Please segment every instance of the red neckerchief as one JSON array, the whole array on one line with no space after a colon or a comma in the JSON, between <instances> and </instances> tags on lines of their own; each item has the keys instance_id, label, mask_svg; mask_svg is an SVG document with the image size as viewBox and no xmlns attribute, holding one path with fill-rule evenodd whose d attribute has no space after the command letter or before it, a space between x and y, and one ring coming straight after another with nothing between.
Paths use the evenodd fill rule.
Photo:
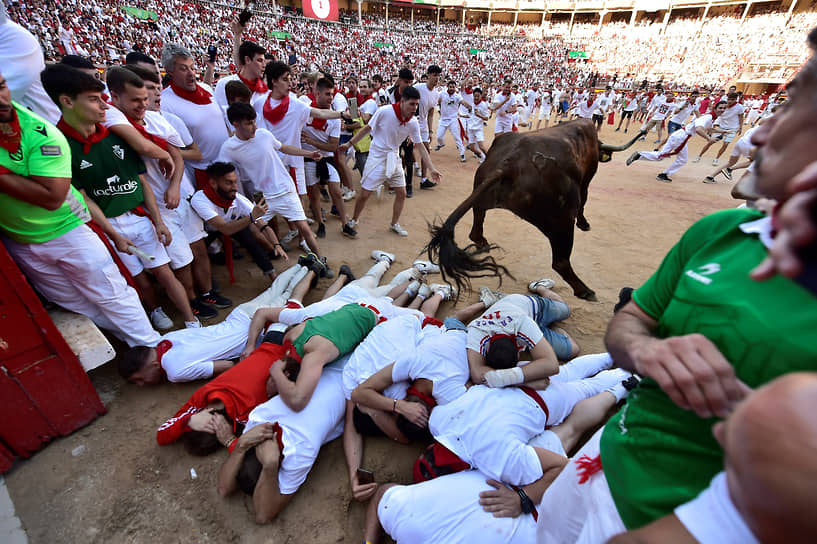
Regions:
<instances>
[{"instance_id":1,"label":"red neckerchief","mask_svg":"<svg viewBox=\"0 0 817 544\"><path fill-rule=\"evenodd\" d=\"M412 118L410 115L409 117L404 119L401 115L400 107L400 103L399 102L392 105L394 111L396 116L399 121L401 126L404 125L409 122Z\"/></svg>"},{"instance_id":2,"label":"red neckerchief","mask_svg":"<svg viewBox=\"0 0 817 544\"><path fill-rule=\"evenodd\" d=\"M587 106L589 107L593 105L594 100L590 98L587 100Z\"/></svg>"},{"instance_id":3,"label":"red neckerchief","mask_svg":"<svg viewBox=\"0 0 817 544\"><path fill-rule=\"evenodd\" d=\"M233 261L232 240L230 236L226 234L222 234L222 240L225 257L225 264L228 270L229 276L229 280L231 284L235 282L233 267ZM208 182L203 189L205 196L214 204L222 208L225 212L232 206L234 199L230 200L222 198L212 187Z\"/></svg>"},{"instance_id":4,"label":"red neckerchief","mask_svg":"<svg viewBox=\"0 0 817 544\"><path fill-rule=\"evenodd\" d=\"M469 95L473 93L473 91L471 87L465 87L464 90L465 94Z\"/></svg>"},{"instance_id":5,"label":"red neckerchief","mask_svg":"<svg viewBox=\"0 0 817 544\"><path fill-rule=\"evenodd\" d=\"M451 92L453 91L447 91L449 95L450 96L454 96L452 95L456 93L456 89L455 91Z\"/></svg>"},{"instance_id":6,"label":"red neckerchief","mask_svg":"<svg viewBox=\"0 0 817 544\"><path fill-rule=\"evenodd\" d=\"M196 84L196 91L189 91L177 85L171 81L170 86L173 92L179 97L199 105L205 105L210 104L212 95L202 87Z\"/></svg>"},{"instance_id":7,"label":"red neckerchief","mask_svg":"<svg viewBox=\"0 0 817 544\"><path fill-rule=\"evenodd\" d=\"M365 100L363 96L358 92L356 93L347 93L345 96L347 99L356 98L358 102L358 106L359 105L363 104Z\"/></svg>"},{"instance_id":8,"label":"red neckerchief","mask_svg":"<svg viewBox=\"0 0 817 544\"><path fill-rule=\"evenodd\" d=\"M210 201L216 205L222 208L225 212L233 205L234 199L226 199L217 193L209 183L204 187L203 191Z\"/></svg>"},{"instance_id":9,"label":"red neckerchief","mask_svg":"<svg viewBox=\"0 0 817 544\"><path fill-rule=\"evenodd\" d=\"M13 118L8 124L8 128L3 130L0 134L0 147L7 150L11 154L15 153L20 149L22 136L20 124L16 111L16 109L12 108Z\"/></svg>"},{"instance_id":10,"label":"red neckerchief","mask_svg":"<svg viewBox=\"0 0 817 544\"><path fill-rule=\"evenodd\" d=\"M272 107L270 103L272 99L272 93L270 92L267 99L264 104L263 109L263 116L272 125L278 124L284 117L288 110L290 101L289 94L286 94L281 100L279 106Z\"/></svg>"},{"instance_id":11,"label":"red neckerchief","mask_svg":"<svg viewBox=\"0 0 817 544\"><path fill-rule=\"evenodd\" d=\"M96 124L96 130L87 138L83 137L79 132L72 127L61 117L57 125L57 127L64 135L84 144L83 149L83 154L89 153L91 146L108 136L109 133L108 128L100 124Z\"/></svg>"},{"instance_id":12,"label":"red neckerchief","mask_svg":"<svg viewBox=\"0 0 817 544\"><path fill-rule=\"evenodd\" d=\"M482 102L482 98L481 97L478 101L475 97L474 99L474 104L475 106Z\"/></svg>"},{"instance_id":13,"label":"red neckerchief","mask_svg":"<svg viewBox=\"0 0 817 544\"><path fill-rule=\"evenodd\" d=\"M410 385L406 391L406 395L412 395L417 397L425 403L429 408L433 408L437 406L436 400L432 397L420 391L413 385Z\"/></svg>"},{"instance_id":14,"label":"red neckerchief","mask_svg":"<svg viewBox=\"0 0 817 544\"><path fill-rule=\"evenodd\" d=\"M509 92L502 91L502 95L505 96L509 96L511 94L509 90Z\"/></svg>"},{"instance_id":15,"label":"red neckerchief","mask_svg":"<svg viewBox=\"0 0 817 544\"><path fill-rule=\"evenodd\" d=\"M102 91L101 96L104 102L109 103L110 101L110 96L107 94L103 92Z\"/></svg>"},{"instance_id":16,"label":"red neckerchief","mask_svg":"<svg viewBox=\"0 0 817 544\"><path fill-rule=\"evenodd\" d=\"M306 125L310 126L317 130L325 131L327 123L327 120L313 117L311 122ZM321 109L318 105L315 97L312 92L307 94L311 101L311 107Z\"/></svg>"},{"instance_id":17,"label":"red neckerchief","mask_svg":"<svg viewBox=\"0 0 817 544\"><path fill-rule=\"evenodd\" d=\"M268 88L261 78L258 78L253 82L243 77L239 71L238 76L240 80L249 87L252 92L259 93L263 93L268 92Z\"/></svg>"},{"instance_id":18,"label":"red neckerchief","mask_svg":"<svg viewBox=\"0 0 817 544\"><path fill-rule=\"evenodd\" d=\"M172 342L168 340L162 340L156 347L156 353L158 362L161 364L162 358L166 352L172 348Z\"/></svg>"},{"instance_id":19,"label":"red neckerchief","mask_svg":"<svg viewBox=\"0 0 817 544\"><path fill-rule=\"evenodd\" d=\"M133 127L146 139L157 145L165 151L169 150L167 141L160 137L149 133L146 129L144 125L141 124L136 120L126 115L126 117Z\"/></svg>"}]
</instances>

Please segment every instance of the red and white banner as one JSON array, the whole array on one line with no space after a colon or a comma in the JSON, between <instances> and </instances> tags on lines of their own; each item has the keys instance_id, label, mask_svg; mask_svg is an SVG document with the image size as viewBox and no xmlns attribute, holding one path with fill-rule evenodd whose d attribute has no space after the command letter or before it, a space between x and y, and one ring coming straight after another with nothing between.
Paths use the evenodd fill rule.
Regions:
<instances>
[{"instance_id":1,"label":"red and white banner","mask_svg":"<svg viewBox=\"0 0 817 544\"><path fill-rule=\"evenodd\" d=\"M337 0L303 0L302 4L304 16L324 20L338 21L338 5Z\"/></svg>"}]
</instances>

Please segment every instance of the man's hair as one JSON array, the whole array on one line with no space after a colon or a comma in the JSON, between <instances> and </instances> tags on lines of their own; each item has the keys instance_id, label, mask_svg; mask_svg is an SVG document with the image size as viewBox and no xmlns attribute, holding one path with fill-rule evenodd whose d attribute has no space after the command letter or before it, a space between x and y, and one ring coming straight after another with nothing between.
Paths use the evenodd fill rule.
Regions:
<instances>
[{"instance_id":1,"label":"man's hair","mask_svg":"<svg viewBox=\"0 0 817 544\"><path fill-rule=\"evenodd\" d=\"M480 92L478 93L482 94L483 92L483 90L479 87L475 87L472 89L472 93Z\"/></svg>"},{"instance_id":2,"label":"man's hair","mask_svg":"<svg viewBox=\"0 0 817 544\"><path fill-rule=\"evenodd\" d=\"M191 430L183 434L181 438L182 443L188 454L201 457L209 455L219 450L222 446L216 434L208 432ZM233 421L227 414L225 409L220 409L213 412L223 417L228 424L233 425Z\"/></svg>"},{"instance_id":3,"label":"man's hair","mask_svg":"<svg viewBox=\"0 0 817 544\"><path fill-rule=\"evenodd\" d=\"M264 48L255 42L248 40L246 40L241 43L238 50L239 58L242 64L246 63L245 62L245 58L248 57L252 59L259 54L264 55L266 51Z\"/></svg>"},{"instance_id":4,"label":"man's hair","mask_svg":"<svg viewBox=\"0 0 817 544\"><path fill-rule=\"evenodd\" d=\"M399 415L396 420L396 424L398 428L403 434L407 438L412 441L429 441L433 439L427 426L425 427L420 426L413 423L403 416ZM409 402L418 402L424 405L430 410L432 407L427 405L423 400L413 395L408 395L402 400Z\"/></svg>"},{"instance_id":5,"label":"man's hair","mask_svg":"<svg viewBox=\"0 0 817 544\"><path fill-rule=\"evenodd\" d=\"M454 85L456 86L456 81L452 80L448 80L446 83L447 86Z\"/></svg>"},{"instance_id":6,"label":"man's hair","mask_svg":"<svg viewBox=\"0 0 817 544\"><path fill-rule=\"evenodd\" d=\"M193 58L189 50L176 44L170 43L165 44L161 52L162 65L164 66L165 70L170 71L174 69L176 60L178 58Z\"/></svg>"},{"instance_id":7,"label":"man's hair","mask_svg":"<svg viewBox=\"0 0 817 544\"><path fill-rule=\"evenodd\" d=\"M334 81L328 77L322 77L316 81L316 90L320 90L333 89L335 86Z\"/></svg>"},{"instance_id":8,"label":"man's hair","mask_svg":"<svg viewBox=\"0 0 817 544\"><path fill-rule=\"evenodd\" d=\"M148 361L152 348L144 346L134 346L123 354L118 361L118 373L126 380L130 380L131 376L144 368Z\"/></svg>"},{"instance_id":9,"label":"man's hair","mask_svg":"<svg viewBox=\"0 0 817 544\"><path fill-rule=\"evenodd\" d=\"M378 74L374 74L371 78L372 81L381 83L382 84L384 80L383 79L382 75Z\"/></svg>"},{"instance_id":10,"label":"man's hair","mask_svg":"<svg viewBox=\"0 0 817 544\"><path fill-rule=\"evenodd\" d=\"M278 79L287 73L291 73L291 69L289 65L282 61L273 61L268 63L264 70L264 74L267 85L271 87L273 81Z\"/></svg>"},{"instance_id":11,"label":"man's hair","mask_svg":"<svg viewBox=\"0 0 817 544\"><path fill-rule=\"evenodd\" d=\"M307 84L311 84L315 83L320 76L321 78L321 73L317 71L305 71L300 73L299 80L304 80Z\"/></svg>"},{"instance_id":12,"label":"man's hair","mask_svg":"<svg viewBox=\"0 0 817 544\"><path fill-rule=\"evenodd\" d=\"M415 99L420 100L420 93L414 86L408 86L402 90L401 95L401 99L404 100Z\"/></svg>"},{"instance_id":13,"label":"man's hair","mask_svg":"<svg viewBox=\"0 0 817 544\"><path fill-rule=\"evenodd\" d=\"M92 62L85 57L78 55L66 55L60 60L59 64L63 64L69 66L79 69L90 69L95 70L96 68Z\"/></svg>"},{"instance_id":14,"label":"man's hair","mask_svg":"<svg viewBox=\"0 0 817 544\"><path fill-rule=\"evenodd\" d=\"M149 81L154 83L161 86L161 80L158 74L154 71L141 66L135 65L125 65L124 68L132 72L144 81Z\"/></svg>"},{"instance_id":15,"label":"man's hair","mask_svg":"<svg viewBox=\"0 0 817 544\"><path fill-rule=\"evenodd\" d=\"M438 65L432 64L427 69L426 73L429 74L441 74L442 70Z\"/></svg>"},{"instance_id":16,"label":"man's hair","mask_svg":"<svg viewBox=\"0 0 817 544\"><path fill-rule=\"evenodd\" d=\"M252 495L259 479L263 467L256 455L256 447L254 446L247 450L245 454L236 476L236 482L240 490L248 495Z\"/></svg>"},{"instance_id":17,"label":"man's hair","mask_svg":"<svg viewBox=\"0 0 817 544\"><path fill-rule=\"evenodd\" d=\"M283 372L288 379L293 382L296 382L298 376L301 368L301 363L290 355L286 355L284 359L284 367Z\"/></svg>"},{"instance_id":18,"label":"man's hair","mask_svg":"<svg viewBox=\"0 0 817 544\"><path fill-rule=\"evenodd\" d=\"M518 359L518 351L515 341L509 337L501 337L491 340L485 358L486 364L494 369L503 369L510 368L517 365Z\"/></svg>"},{"instance_id":19,"label":"man's hair","mask_svg":"<svg viewBox=\"0 0 817 544\"><path fill-rule=\"evenodd\" d=\"M408 68L401 68L398 73L398 79L402 79L410 81L410 82L414 80L414 77L412 71Z\"/></svg>"},{"instance_id":20,"label":"man's hair","mask_svg":"<svg viewBox=\"0 0 817 544\"><path fill-rule=\"evenodd\" d=\"M41 74L41 81L46 92L55 104L59 105L59 96L66 95L73 100L80 94L86 92L100 92L104 91L105 87L101 81L94 77L73 67L63 64L51 64L46 67Z\"/></svg>"},{"instance_id":21,"label":"man's hair","mask_svg":"<svg viewBox=\"0 0 817 544\"><path fill-rule=\"evenodd\" d=\"M231 80L226 83L225 88L225 96L228 103L231 104L238 100L245 102L249 102L252 97L252 92L246 84L239 80Z\"/></svg>"},{"instance_id":22,"label":"man's hair","mask_svg":"<svg viewBox=\"0 0 817 544\"><path fill-rule=\"evenodd\" d=\"M727 99L737 100L738 96L739 95L735 92L731 92L727 95Z\"/></svg>"},{"instance_id":23,"label":"man's hair","mask_svg":"<svg viewBox=\"0 0 817 544\"><path fill-rule=\"evenodd\" d=\"M142 63L155 64L155 60L148 55L140 51L131 51L126 55L125 60L125 65L132 65L138 63Z\"/></svg>"},{"instance_id":24,"label":"man's hair","mask_svg":"<svg viewBox=\"0 0 817 544\"><path fill-rule=\"evenodd\" d=\"M356 84L358 84L358 78L354 76L348 76L346 79L346 83L353 82Z\"/></svg>"},{"instance_id":25,"label":"man's hair","mask_svg":"<svg viewBox=\"0 0 817 544\"><path fill-rule=\"evenodd\" d=\"M235 166L229 162L217 161L210 164L206 169L206 174L211 178L218 178L222 177L227 174L235 171Z\"/></svg>"},{"instance_id":26,"label":"man's hair","mask_svg":"<svg viewBox=\"0 0 817 544\"><path fill-rule=\"evenodd\" d=\"M108 70L106 80L110 91L118 95L124 93L126 85L130 85L136 88L143 88L145 87L143 79L130 70L123 67L113 66Z\"/></svg>"},{"instance_id":27,"label":"man's hair","mask_svg":"<svg viewBox=\"0 0 817 544\"><path fill-rule=\"evenodd\" d=\"M513 80L509 77L508 77L504 79L503 84L512 84L513 82Z\"/></svg>"},{"instance_id":28,"label":"man's hair","mask_svg":"<svg viewBox=\"0 0 817 544\"><path fill-rule=\"evenodd\" d=\"M241 121L250 121L255 119L257 115L253 107L247 103L239 101L231 103L227 110L227 117L230 124Z\"/></svg>"}]
</instances>

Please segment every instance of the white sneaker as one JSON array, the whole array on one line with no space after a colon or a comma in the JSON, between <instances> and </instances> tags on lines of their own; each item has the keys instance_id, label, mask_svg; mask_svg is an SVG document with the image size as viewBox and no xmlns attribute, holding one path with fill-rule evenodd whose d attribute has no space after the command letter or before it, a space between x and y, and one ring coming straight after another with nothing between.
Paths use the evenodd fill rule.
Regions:
<instances>
[{"instance_id":1,"label":"white sneaker","mask_svg":"<svg viewBox=\"0 0 817 544\"><path fill-rule=\"evenodd\" d=\"M286 244L290 242L298 236L299 232L298 230L290 230L287 234L283 236L280 241L282 244Z\"/></svg>"},{"instance_id":2,"label":"white sneaker","mask_svg":"<svg viewBox=\"0 0 817 544\"><path fill-rule=\"evenodd\" d=\"M487 287L480 287L479 292L479 300L488 308L494 304L506 295L501 292L492 290Z\"/></svg>"},{"instance_id":3,"label":"white sneaker","mask_svg":"<svg viewBox=\"0 0 817 544\"><path fill-rule=\"evenodd\" d=\"M541 286L547 289L551 289L555 285L555 281L548 278L537 280L530 283L528 287L529 291L535 293L536 291L537 287Z\"/></svg>"},{"instance_id":4,"label":"white sneaker","mask_svg":"<svg viewBox=\"0 0 817 544\"><path fill-rule=\"evenodd\" d=\"M406 289L406 293L412 298L417 295L419 291L422 283L418 280L413 280L415 281L410 282Z\"/></svg>"},{"instance_id":5,"label":"white sneaker","mask_svg":"<svg viewBox=\"0 0 817 544\"><path fill-rule=\"evenodd\" d=\"M712 162L713 167L714 166L717 166L719 164L719 160L718 158L714 158Z\"/></svg>"},{"instance_id":6,"label":"white sneaker","mask_svg":"<svg viewBox=\"0 0 817 544\"><path fill-rule=\"evenodd\" d=\"M413 266L423 274L438 273L440 272L440 267L432 262L423 260L417 260L413 262Z\"/></svg>"},{"instance_id":7,"label":"white sneaker","mask_svg":"<svg viewBox=\"0 0 817 544\"><path fill-rule=\"evenodd\" d=\"M356 197L356 191L354 190L347 190L342 197L343 200L346 201L350 200Z\"/></svg>"},{"instance_id":8,"label":"white sneaker","mask_svg":"<svg viewBox=\"0 0 817 544\"><path fill-rule=\"evenodd\" d=\"M161 307L156 307L150 314L150 318L151 322L156 329L163 330L171 329L174 325L173 321L170 319Z\"/></svg>"},{"instance_id":9,"label":"white sneaker","mask_svg":"<svg viewBox=\"0 0 817 544\"><path fill-rule=\"evenodd\" d=\"M431 290L429 286L426 284L422 284L419 289L416 296L420 297L424 300L428 298L431 294Z\"/></svg>"},{"instance_id":10,"label":"white sneaker","mask_svg":"<svg viewBox=\"0 0 817 544\"><path fill-rule=\"evenodd\" d=\"M395 260L395 255L384 251L378 250L373 250L371 253L371 257L376 261L386 261L391 265Z\"/></svg>"},{"instance_id":11,"label":"white sneaker","mask_svg":"<svg viewBox=\"0 0 817 544\"><path fill-rule=\"evenodd\" d=\"M312 251L310 247L308 245L305 240L302 240L299 245L301 249L307 253L311 252Z\"/></svg>"},{"instance_id":12,"label":"white sneaker","mask_svg":"<svg viewBox=\"0 0 817 544\"><path fill-rule=\"evenodd\" d=\"M202 328L201 322L198 320L194 321L190 321L192 322L185 321L185 327L189 329L196 328Z\"/></svg>"},{"instance_id":13,"label":"white sneaker","mask_svg":"<svg viewBox=\"0 0 817 544\"><path fill-rule=\"evenodd\" d=\"M408 236L408 232L402 227L401 227L399 223L395 224L390 225L390 230L401 236Z\"/></svg>"},{"instance_id":14,"label":"white sneaker","mask_svg":"<svg viewBox=\"0 0 817 544\"><path fill-rule=\"evenodd\" d=\"M457 289L449 284L431 284L430 287L432 293L436 294L440 294L444 300L449 300L457 296Z\"/></svg>"},{"instance_id":15,"label":"white sneaker","mask_svg":"<svg viewBox=\"0 0 817 544\"><path fill-rule=\"evenodd\" d=\"M702 157L700 156L696 156L692 161L693 163L697 163L700 162Z\"/></svg>"},{"instance_id":16,"label":"white sneaker","mask_svg":"<svg viewBox=\"0 0 817 544\"><path fill-rule=\"evenodd\" d=\"M484 156L483 154L479 159L480 164L484 162L486 158L485 154Z\"/></svg>"},{"instance_id":17,"label":"white sneaker","mask_svg":"<svg viewBox=\"0 0 817 544\"><path fill-rule=\"evenodd\" d=\"M355 219L350 218L347 222L347 223L351 228L355 228L358 226L359 222L354 220Z\"/></svg>"},{"instance_id":18,"label":"white sneaker","mask_svg":"<svg viewBox=\"0 0 817 544\"><path fill-rule=\"evenodd\" d=\"M464 154L461 154L460 157L460 162L464 163L465 161L466 163L466 158Z\"/></svg>"}]
</instances>

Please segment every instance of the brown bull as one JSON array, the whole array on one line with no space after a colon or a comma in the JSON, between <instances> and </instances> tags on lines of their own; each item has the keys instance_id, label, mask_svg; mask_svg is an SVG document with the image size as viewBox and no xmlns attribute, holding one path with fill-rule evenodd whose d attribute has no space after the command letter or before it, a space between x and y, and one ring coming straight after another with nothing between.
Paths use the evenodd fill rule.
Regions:
<instances>
[{"instance_id":1,"label":"brown bull","mask_svg":"<svg viewBox=\"0 0 817 544\"><path fill-rule=\"evenodd\" d=\"M513 277L507 269L489 256L478 256L494 248L483 236L483 224L486 211L495 208L506 209L538 228L550 241L552 250L552 266L573 289L575 296L595 301L595 293L580 280L573 270L570 261L573 244L574 224L581 230L589 230L590 226L584 215L589 183L597 170L598 163L610 161L612 152L627 149L640 137L640 133L624 146L612 146L599 142L593 123L589 120L577 120L534 132L504 134L495 139L484 162L475 173L473 193L454 210L442 226L431 227L432 239L425 249L432 261L439 262L444 278L451 278L460 290L470 286L470 278L490 276L501 278L501 273ZM474 221L469 237L474 243L461 250L454 241L454 227L469 209L473 209Z\"/></svg>"}]
</instances>

